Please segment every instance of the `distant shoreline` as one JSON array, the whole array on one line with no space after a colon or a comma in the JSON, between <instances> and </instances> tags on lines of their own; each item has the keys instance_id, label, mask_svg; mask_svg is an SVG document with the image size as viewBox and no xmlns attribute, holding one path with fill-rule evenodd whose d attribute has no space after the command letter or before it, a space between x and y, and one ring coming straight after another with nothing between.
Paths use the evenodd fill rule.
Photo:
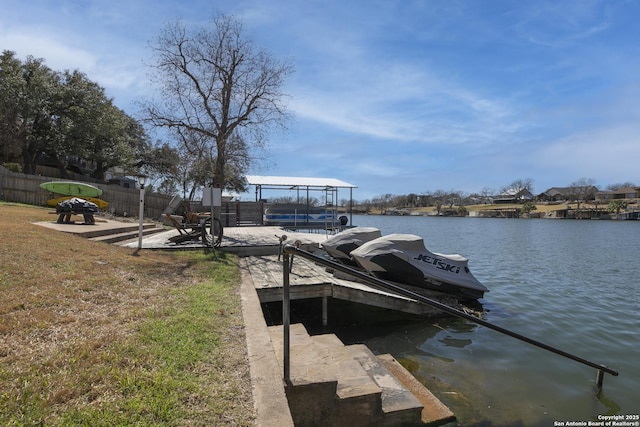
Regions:
<instances>
[{"instance_id":1,"label":"distant shoreline","mask_svg":"<svg viewBox=\"0 0 640 427\"><path fill-rule=\"evenodd\" d=\"M439 214L435 207L421 207L413 208L403 207L375 208L368 211L356 210L353 214L392 216L422 216L445 217L502 218L543 219L591 219L614 220L640 220L640 207L630 211L623 211L618 214L607 210L607 204L590 204L580 203L580 210L577 203L571 203L551 204L545 203L543 204L535 204L536 208L528 213L522 213L522 204L501 204L442 207Z\"/></svg>"}]
</instances>

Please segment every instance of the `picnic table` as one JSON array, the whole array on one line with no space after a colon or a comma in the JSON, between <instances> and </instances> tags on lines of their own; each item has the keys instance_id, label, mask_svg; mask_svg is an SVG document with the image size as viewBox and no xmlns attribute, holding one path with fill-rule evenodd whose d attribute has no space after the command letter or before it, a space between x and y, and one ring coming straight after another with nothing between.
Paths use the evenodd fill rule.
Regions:
<instances>
[{"instance_id":1,"label":"picnic table","mask_svg":"<svg viewBox=\"0 0 640 427\"><path fill-rule=\"evenodd\" d=\"M57 204L55 214L59 214L57 223L72 223L71 218L72 215L82 215L85 224L95 224L94 213L98 213L98 207L96 204L80 198L70 198L72 199L65 200Z\"/></svg>"},{"instance_id":2,"label":"picnic table","mask_svg":"<svg viewBox=\"0 0 640 427\"><path fill-rule=\"evenodd\" d=\"M57 214L58 218L56 222L60 224L72 224L75 222L71 220L71 215L82 215L83 217L84 224L92 225L95 224L95 220L93 212L89 212L79 211L80 212L72 211L67 211L63 212L50 212L53 214Z\"/></svg>"}]
</instances>

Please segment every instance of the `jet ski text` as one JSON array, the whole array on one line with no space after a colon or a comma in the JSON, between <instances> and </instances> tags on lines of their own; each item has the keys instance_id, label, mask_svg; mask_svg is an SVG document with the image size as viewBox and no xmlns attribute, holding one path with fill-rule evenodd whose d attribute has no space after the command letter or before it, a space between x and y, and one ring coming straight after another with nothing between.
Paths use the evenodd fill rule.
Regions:
<instances>
[{"instance_id":1,"label":"jet ski text","mask_svg":"<svg viewBox=\"0 0 640 427\"><path fill-rule=\"evenodd\" d=\"M427 255L419 254L414 259L416 260L426 262L434 265L436 269L447 271L458 274L460 271L460 266L452 265L447 263L441 259L435 258Z\"/></svg>"}]
</instances>

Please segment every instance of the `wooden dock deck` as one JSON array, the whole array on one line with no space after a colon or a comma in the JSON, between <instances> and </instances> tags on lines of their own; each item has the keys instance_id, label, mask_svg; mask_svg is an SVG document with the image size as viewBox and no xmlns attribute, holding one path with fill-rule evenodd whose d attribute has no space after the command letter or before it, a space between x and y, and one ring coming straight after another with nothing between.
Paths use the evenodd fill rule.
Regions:
<instances>
[{"instance_id":1,"label":"wooden dock deck","mask_svg":"<svg viewBox=\"0 0 640 427\"><path fill-rule=\"evenodd\" d=\"M304 247L317 247L323 241L332 236L327 233L318 233L296 232L273 226L252 226L250 227L225 227L221 244L220 250L233 253L242 256L247 256L271 254L277 254L279 249L281 236L287 235L286 243L292 243L299 240ZM200 239L177 243L171 242L171 238L180 235L176 229L169 230L149 236L143 237L142 249L178 250L199 249L204 248ZM139 245L137 241L122 242L122 246L135 248Z\"/></svg>"},{"instance_id":2,"label":"wooden dock deck","mask_svg":"<svg viewBox=\"0 0 640 427\"><path fill-rule=\"evenodd\" d=\"M289 276L290 286L290 297L293 301L297 299L320 298L325 299L329 297L423 316L433 316L442 315L441 311L412 299L356 281L343 273L335 274L324 267L316 264L309 260L299 257L293 257L292 268ZM262 303L280 301L283 297L283 264L276 255L251 256L245 260L248 269L253 279L255 288ZM410 287L413 291L458 309L463 308L457 299L453 296L438 292ZM326 320L326 312L322 317Z\"/></svg>"}]
</instances>

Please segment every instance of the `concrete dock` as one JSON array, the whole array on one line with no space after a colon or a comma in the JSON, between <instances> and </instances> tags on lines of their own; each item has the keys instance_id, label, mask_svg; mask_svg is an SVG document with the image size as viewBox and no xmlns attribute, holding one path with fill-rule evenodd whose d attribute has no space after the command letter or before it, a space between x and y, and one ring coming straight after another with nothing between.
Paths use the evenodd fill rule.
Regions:
<instances>
[{"instance_id":1,"label":"concrete dock","mask_svg":"<svg viewBox=\"0 0 640 427\"><path fill-rule=\"evenodd\" d=\"M282 326L267 327L260 303L282 301L283 263L278 259L283 233L287 236L285 243L297 242L308 251L317 251L321 242L329 238L330 234L293 232L277 227L226 227L220 250L240 255L241 281L240 292L257 418L256 426L317 425L442 425L455 420L454 414L436 398L390 355L373 355L364 345L344 346L334 334L310 336L302 325L292 325L291 383L283 383L283 357ZM293 258L290 276L291 299L323 298L323 318L326 322L326 301L329 297L427 316L439 314L437 310L409 299L350 280L348 276L338 275L297 255ZM137 224L99 221L94 225L45 223L38 224L57 230L81 235L92 240L109 242L134 249L138 249ZM169 240L178 230L146 226L142 241L142 250L176 250L203 249L202 243L198 240L175 244ZM423 291L428 296L458 308L455 298L435 292Z\"/></svg>"}]
</instances>

